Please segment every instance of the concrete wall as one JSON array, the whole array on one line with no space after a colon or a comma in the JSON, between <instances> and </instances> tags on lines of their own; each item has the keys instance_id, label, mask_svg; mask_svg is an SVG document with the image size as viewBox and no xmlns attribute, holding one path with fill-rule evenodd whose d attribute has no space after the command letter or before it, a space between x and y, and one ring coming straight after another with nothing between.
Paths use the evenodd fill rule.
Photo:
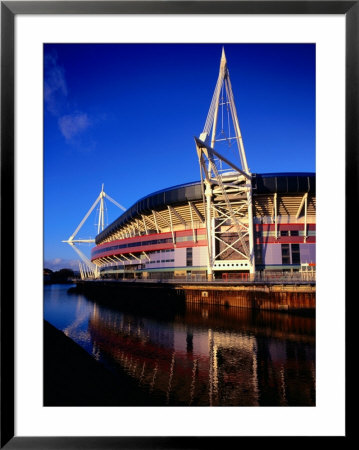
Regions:
<instances>
[{"instance_id":1,"label":"concrete wall","mask_svg":"<svg viewBox=\"0 0 359 450\"><path fill-rule=\"evenodd\" d=\"M175 252L175 264L174 262L175 267L185 267L186 265L186 248L176 248L174 254Z\"/></svg>"},{"instance_id":2,"label":"concrete wall","mask_svg":"<svg viewBox=\"0 0 359 450\"><path fill-rule=\"evenodd\" d=\"M149 253L149 258L150 256L151 263L150 264L148 260L146 260L146 268L151 269L151 268L170 267L174 267L175 262L173 261L162 262L162 261L171 260L175 259L175 251L166 251L168 252L160 251L162 252L157 252Z\"/></svg>"},{"instance_id":3,"label":"concrete wall","mask_svg":"<svg viewBox=\"0 0 359 450\"><path fill-rule=\"evenodd\" d=\"M263 247L263 261L265 265L282 264L282 258L281 245L279 244L264 244Z\"/></svg>"},{"instance_id":4,"label":"concrete wall","mask_svg":"<svg viewBox=\"0 0 359 450\"><path fill-rule=\"evenodd\" d=\"M164 251L158 252L149 253L151 264L147 259L145 262L148 269L162 268L173 267L185 268L187 263L186 254L186 248L177 248L173 251L163 252ZM192 252L192 263L194 267L207 267L207 247L193 247ZM170 262L164 262L167 260L174 260Z\"/></svg>"},{"instance_id":5,"label":"concrete wall","mask_svg":"<svg viewBox=\"0 0 359 450\"><path fill-rule=\"evenodd\" d=\"M207 267L207 256L208 254L207 247L195 247L197 248L193 248L193 266L198 267Z\"/></svg>"},{"instance_id":6,"label":"concrete wall","mask_svg":"<svg viewBox=\"0 0 359 450\"><path fill-rule=\"evenodd\" d=\"M316 259L316 253L315 248L316 248L315 244L300 244L300 255L301 263L315 263Z\"/></svg>"}]
</instances>

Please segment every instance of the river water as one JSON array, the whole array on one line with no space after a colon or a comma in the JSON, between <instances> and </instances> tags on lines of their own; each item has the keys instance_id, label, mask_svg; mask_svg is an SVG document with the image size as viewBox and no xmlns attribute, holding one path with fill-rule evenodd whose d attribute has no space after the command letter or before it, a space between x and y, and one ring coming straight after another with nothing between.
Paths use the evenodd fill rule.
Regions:
<instances>
[{"instance_id":1,"label":"river water","mask_svg":"<svg viewBox=\"0 0 359 450\"><path fill-rule=\"evenodd\" d=\"M230 308L191 304L170 311L155 307L145 308L125 305L108 306L100 299L88 298L82 294L71 292L71 285L45 285L44 290L44 318L83 348L98 361L114 372L124 372L136 382L139 389L144 391L165 406L315 406L315 318L279 312L255 311L234 307Z\"/></svg>"}]
</instances>

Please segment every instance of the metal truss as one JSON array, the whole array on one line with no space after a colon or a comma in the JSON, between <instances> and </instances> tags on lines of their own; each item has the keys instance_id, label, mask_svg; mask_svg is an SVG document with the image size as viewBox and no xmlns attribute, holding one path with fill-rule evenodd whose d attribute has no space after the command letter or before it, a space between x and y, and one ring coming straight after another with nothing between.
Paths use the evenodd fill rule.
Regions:
<instances>
[{"instance_id":1,"label":"metal truss","mask_svg":"<svg viewBox=\"0 0 359 450\"><path fill-rule=\"evenodd\" d=\"M95 243L95 239L75 239L76 236L97 205L99 204L99 213L97 227L98 234L105 228L105 205L104 200L106 198L116 206L126 212L126 209L104 192L104 186L102 183L102 188L99 195L77 227L70 237L62 242L67 243L72 247L84 263L84 265L79 263L81 278L97 278L100 276L98 265L91 262L75 244L90 243Z\"/></svg>"},{"instance_id":2,"label":"metal truss","mask_svg":"<svg viewBox=\"0 0 359 450\"><path fill-rule=\"evenodd\" d=\"M252 201L252 176L248 167L230 80L225 53L223 48L218 78L204 129L199 138L195 138L196 147L200 168L208 247L208 278L212 279L216 262L228 259L245 262L245 267L251 273L255 273L253 220ZM235 141L237 145L241 167L214 149L215 142L225 141L230 145ZM227 118L228 131L224 131L224 117ZM222 119L221 128L217 127L220 115Z\"/></svg>"}]
</instances>

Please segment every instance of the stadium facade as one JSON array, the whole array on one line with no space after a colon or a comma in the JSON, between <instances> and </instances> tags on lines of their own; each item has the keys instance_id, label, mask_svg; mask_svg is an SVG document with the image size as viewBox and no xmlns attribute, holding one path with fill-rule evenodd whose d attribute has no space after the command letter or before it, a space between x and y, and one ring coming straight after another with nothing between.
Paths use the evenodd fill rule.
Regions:
<instances>
[{"instance_id":1,"label":"stadium facade","mask_svg":"<svg viewBox=\"0 0 359 450\"><path fill-rule=\"evenodd\" d=\"M193 278L197 279L248 278L258 274L262 275L300 272L313 273L315 269L316 216L315 173L283 173L261 174L251 173L248 168L225 56L223 50L218 79L203 132L195 141L201 176L200 181L168 188L151 194L139 200L116 220L97 235L90 259L99 269L101 277L154 279L152 278ZM237 144L240 163L235 163L224 153L214 148L220 141L233 142ZM224 134L223 129L217 124L220 107L225 107L231 118L233 136Z\"/></svg>"},{"instance_id":2,"label":"stadium facade","mask_svg":"<svg viewBox=\"0 0 359 450\"><path fill-rule=\"evenodd\" d=\"M118 277L162 278L183 277L190 275L207 275L208 251L204 206L202 197L201 182L178 186L154 193L141 199L96 237L96 245L92 251L92 261L99 266L101 273ZM253 176L253 211L255 235L255 270L266 273L273 272L313 270L315 263L315 175L311 173L286 174L258 174ZM237 258L236 243L234 248L224 245L236 240L236 235L224 224L222 236L224 243L218 240L218 253L224 250L214 264L215 278L250 273L247 261Z\"/></svg>"}]
</instances>

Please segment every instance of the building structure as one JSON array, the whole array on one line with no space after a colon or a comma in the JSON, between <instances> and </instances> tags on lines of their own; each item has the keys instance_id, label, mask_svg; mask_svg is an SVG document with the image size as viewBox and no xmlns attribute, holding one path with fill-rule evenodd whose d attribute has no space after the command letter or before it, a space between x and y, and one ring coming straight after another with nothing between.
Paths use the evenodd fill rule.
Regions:
<instances>
[{"instance_id":1,"label":"building structure","mask_svg":"<svg viewBox=\"0 0 359 450\"><path fill-rule=\"evenodd\" d=\"M302 271L315 266L315 227L316 220L315 173L289 173L261 174L251 173L248 166L234 100L225 54L223 49L218 78L204 129L195 143L200 169L201 181L176 186L153 193L139 200L116 220L97 235L91 257L92 263L99 267L101 276L121 278L205 278L209 280L229 277L245 278L252 277L257 272L264 274ZM237 144L239 164L213 147L222 142ZM228 119L228 128L224 131L223 117Z\"/></svg>"},{"instance_id":2,"label":"building structure","mask_svg":"<svg viewBox=\"0 0 359 450\"><path fill-rule=\"evenodd\" d=\"M137 202L96 237L96 246L92 249L91 261L100 267L100 273L118 277L161 278L184 277L195 275L207 276L208 252L205 212L202 195L201 182L196 182L170 188L150 194ZM315 175L311 173L286 174L255 174L252 179L253 193L253 218L255 234L255 271L267 273L281 273L285 271L295 272L315 263ZM217 240L217 252L220 256L216 261L213 268L216 278L232 274L240 275L251 273L247 261L237 259L236 245L236 235L230 231L221 235L224 242Z\"/></svg>"}]
</instances>

